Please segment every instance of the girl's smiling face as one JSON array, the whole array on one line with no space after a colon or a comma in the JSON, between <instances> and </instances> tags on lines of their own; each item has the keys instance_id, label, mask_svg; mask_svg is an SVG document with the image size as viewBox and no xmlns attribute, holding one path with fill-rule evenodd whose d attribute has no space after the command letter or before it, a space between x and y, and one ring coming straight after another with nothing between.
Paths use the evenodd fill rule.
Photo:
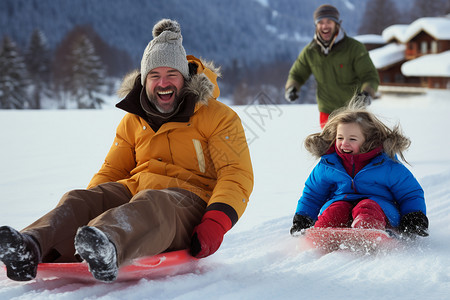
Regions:
<instances>
[{"instance_id":1,"label":"girl's smiling face","mask_svg":"<svg viewBox=\"0 0 450 300\"><path fill-rule=\"evenodd\" d=\"M342 153L355 154L360 154L360 148L363 144L365 142L365 138L363 134L360 126L356 123L340 123L337 127L336 142L336 146L338 150Z\"/></svg>"}]
</instances>

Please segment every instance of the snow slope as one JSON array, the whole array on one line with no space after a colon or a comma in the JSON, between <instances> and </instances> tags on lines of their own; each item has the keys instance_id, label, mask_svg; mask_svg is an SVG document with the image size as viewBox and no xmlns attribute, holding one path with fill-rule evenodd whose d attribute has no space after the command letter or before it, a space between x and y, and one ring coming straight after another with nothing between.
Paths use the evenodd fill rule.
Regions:
<instances>
[{"instance_id":1,"label":"snow slope","mask_svg":"<svg viewBox=\"0 0 450 300\"><path fill-rule=\"evenodd\" d=\"M450 143L447 129L450 125L450 92L431 92L426 96L403 97L386 96L374 102L370 109L391 125L400 122L405 132L412 140L412 145L406 156L414 173L425 190L430 222L430 237L417 240L394 252L365 256L339 252L323 255L314 250L302 250L301 239L290 237L289 232L293 214L305 180L316 161L301 147L305 135L319 130L316 105L247 106L234 108L240 115L247 130L255 174L255 186L248 209L235 227L226 235L222 246L216 254L199 262L198 269L193 273L154 280L141 280L133 283L83 284L61 279L20 283L8 280L4 271L0 271L0 299L216 299L413 299L450 299L450 199ZM94 173L98 170L112 142L114 130L124 113L116 109L109 108L98 111L67 110L63 111L0 111L0 179L0 225L7 224L20 229L55 206L61 195L71 189L85 187Z\"/></svg>"}]
</instances>

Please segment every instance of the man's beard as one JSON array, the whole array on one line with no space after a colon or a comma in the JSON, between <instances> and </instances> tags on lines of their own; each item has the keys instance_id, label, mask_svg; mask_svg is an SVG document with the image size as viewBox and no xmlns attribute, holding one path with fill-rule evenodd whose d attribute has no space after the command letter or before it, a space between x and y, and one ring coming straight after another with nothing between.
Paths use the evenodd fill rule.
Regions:
<instances>
[{"instance_id":1,"label":"man's beard","mask_svg":"<svg viewBox=\"0 0 450 300\"><path fill-rule=\"evenodd\" d=\"M317 30L317 36L322 44L327 47L330 45L334 38L337 34L339 29L337 26L333 31L331 35L329 40L325 40L323 39L321 34L319 30Z\"/></svg>"},{"instance_id":2,"label":"man's beard","mask_svg":"<svg viewBox=\"0 0 450 300\"><path fill-rule=\"evenodd\" d=\"M175 86L170 86L165 88L161 88L159 87L155 88L153 92L147 92L147 96L149 100L157 110L161 113L171 113L175 110L178 105L180 101L178 93L178 91ZM170 90L174 91L174 100L171 107L169 109L165 109L158 105L158 91L168 91L166 90Z\"/></svg>"}]
</instances>

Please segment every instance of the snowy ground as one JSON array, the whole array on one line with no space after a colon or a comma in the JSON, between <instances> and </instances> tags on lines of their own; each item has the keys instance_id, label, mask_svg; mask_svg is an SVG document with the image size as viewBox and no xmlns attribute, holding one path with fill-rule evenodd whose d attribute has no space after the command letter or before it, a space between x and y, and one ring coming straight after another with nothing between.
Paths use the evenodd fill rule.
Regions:
<instances>
[{"instance_id":1,"label":"snowy ground","mask_svg":"<svg viewBox=\"0 0 450 300\"><path fill-rule=\"evenodd\" d=\"M234 107L241 117L247 130L255 174L255 186L248 209L235 227L227 234L219 251L211 257L201 260L197 272L154 280L142 280L132 283L120 283L88 285L59 279L21 283L8 280L4 271L0 271L0 299L257 299L450 299L450 150L448 130L450 126L450 93L442 92L425 96L405 97L386 96L374 102L370 109L391 125L400 122L412 145L406 156L414 173L424 188L430 222L430 237L416 241L397 251L366 256L339 252L323 255L314 250L301 250L301 241L288 235L293 214L305 180L316 162L301 146L305 135L319 130L316 105L298 105ZM62 111L0 111L0 135L2 143L0 150L0 225L6 224L21 229L53 207L63 193L71 189L85 187L94 173L98 170L112 142L114 131L123 113L116 109L109 108L99 111L66 110Z\"/></svg>"}]
</instances>

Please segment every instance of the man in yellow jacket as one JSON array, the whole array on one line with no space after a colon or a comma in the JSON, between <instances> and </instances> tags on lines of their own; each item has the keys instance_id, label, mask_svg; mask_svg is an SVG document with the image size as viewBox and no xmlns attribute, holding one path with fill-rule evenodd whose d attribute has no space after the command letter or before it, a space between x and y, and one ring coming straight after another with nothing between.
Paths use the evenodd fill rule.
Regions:
<instances>
[{"instance_id":1,"label":"man in yellow jacket","mask_svg":"<svg viewBox=\"0 0 450 300\"><path fill-rule=\"evenodd\" d=\"M224 236L244 213L253 187L253 174L249 151L241 121L234 111L215 99L220 95L216 81L217 69L192 56L187 56L183 47L180 26L175 20L163 19L153 27L153 38L144 51L140 70L126 76L119 91L124 99L116 106L128 112L118 126L115 139L102 167L92 179L87 189L70 191L63 196L57 207L20 232L8 226L0 227L0 258L6 266L8 277L14 280L29 280L35 278L38 262L67 262L86 261L93 276L100 281L109 282L116 279L119 267L136 258L160 253L166 251L189 248L192 255L201 258L212 254L219 248Z\"/></svg>"}]
</instances>

